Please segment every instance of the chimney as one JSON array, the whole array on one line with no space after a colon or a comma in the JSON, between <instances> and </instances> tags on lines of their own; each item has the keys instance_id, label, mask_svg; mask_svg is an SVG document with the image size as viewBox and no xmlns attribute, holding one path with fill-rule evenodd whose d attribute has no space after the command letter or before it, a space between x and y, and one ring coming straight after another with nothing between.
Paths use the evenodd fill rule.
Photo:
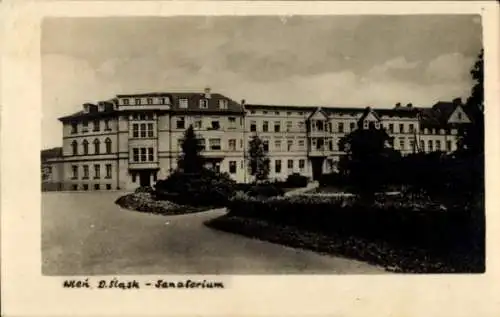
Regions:
<instances>
[{"instance_id":1,"label":"chimney","mask_svg":"<svg viewBox=\"0 0 500 317\"><path fill-rule=\"evenodd\" d=\"M401 103L399 101L397 104L396 102L395 108L398 109L401 107Z\"/></svg>"},{"instance_id":2,"label":"chimney","mask_svg":"<svg viewBox=\"0 0 500 317\"><path fill-rule=\"evenodd\" d=\"M408 103L406 107L408 108L412 108L413 107L412 103Z\"/></svg>"},{"instance_id":3,"label":"chimney","mask_svg":"<svg viewBox=\"0 0 500 317\"><path fill-rule=\"evenodd\" d=\"M206 99L210 99L211 97L211 90L208 86L207 89L206 87L204 91L205 93L205 97Z\"/></svg>"},{"instance_id":4,"label":"chimney","mask_svg":"<svg viewBox=\"0 0 500 317\"><path fill-rule=\"evenodd\" d=\"M84 113L89 113L90 111L90 104L88 103L84 103L83 105L83 109Z\"/></svg>"},{"instance_id":5,"label":"chimney","mask_svg":"<svg viewBox=\"0 0 500 317\"><path fill-rule=\"evenodd\" d=\"M244 99L241 100L241 105L245 106L244 105L246 104L246 100Z\"/></svg>"},{"instance_id":6,"label":"chimney","mask_svg":"<svg viewBox=\"0 0 500 317\"><path fill-rule=\"evenodd\" d=\"M460 98L457 98L453 99L452 103L456 105L461 105L462 103L462 99Z\"/></svg>"},{"instance_id":7,"label":"chimney","mask_svg":"<svg viewBox=\"0 0 500 317\"><path fill-rule=\"evenodd\" d=\"M104 112L105 110L105 102L99 102L98 105L98 111L100 112Z\"/></svg>"}]
</instances>

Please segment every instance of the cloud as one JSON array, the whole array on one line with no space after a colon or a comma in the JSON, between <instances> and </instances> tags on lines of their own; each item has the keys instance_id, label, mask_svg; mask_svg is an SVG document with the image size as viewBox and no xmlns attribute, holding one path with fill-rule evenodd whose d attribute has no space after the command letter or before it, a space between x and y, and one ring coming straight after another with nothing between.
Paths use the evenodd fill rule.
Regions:
<instances>
[{"instance_id":1,"label":"cloud","mask_svg":"<svg viewBox=\"0 0 500 317\"><path fill-rule=\"evenodd\" d=\"M444 54L439 56L433 60L429 62L429 63L425 71L425 75L429 80L437 82L448 81L461 81L465 80L470 76L469 72L474 63L474 58L470 57L466 57L462 54L454 52L456 53Z\"/></svg>"}]
</instances>

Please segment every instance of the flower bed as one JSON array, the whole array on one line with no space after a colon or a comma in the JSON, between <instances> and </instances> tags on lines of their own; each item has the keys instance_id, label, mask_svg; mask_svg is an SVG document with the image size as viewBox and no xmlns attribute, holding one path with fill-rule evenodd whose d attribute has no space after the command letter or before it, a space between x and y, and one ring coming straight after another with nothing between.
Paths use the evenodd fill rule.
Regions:
<instances>
[{"instance_id":1,"label":"flower bed","mask_svg":"<svg viewBox=\"0 0 500 317\"><path fill-rule=\"evenodd\" d=\"M201 209L189 206L185 206L176 204L169 201L163 200L156 200L152 197L151 193L145 192L136 192L138 193L128 194L118 198L115 203L121 207L126 209L149 213L155 214L168 215L172 215L190 213L200 211L208 209L206 208Z\"/></svg>"}]
</instances>

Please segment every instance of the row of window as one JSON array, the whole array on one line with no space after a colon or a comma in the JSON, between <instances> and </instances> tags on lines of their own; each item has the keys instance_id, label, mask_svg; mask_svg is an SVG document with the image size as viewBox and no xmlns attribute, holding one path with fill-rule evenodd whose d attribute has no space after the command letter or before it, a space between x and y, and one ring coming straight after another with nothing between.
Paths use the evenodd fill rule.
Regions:
<instances>
[{"instance_id":1,"label":"row of window","mask_svg":"<svg viewBox=\"0 0 500 317\"><path fill-rule=\"evenodd\" d=\"M196 129L201 129L205 128L208 130L217 130L221 129L221 125L219 120L214 120L210 121L209 125L205 127L203 125L203 121L200 119L195 119L193 127ZM186 127L186 122L185 117L178 117L176 121L176 129L185 129ZM237 126L236 122L236 117L228 117L228 128L231 129L235 129ZM242 124L242 118L240 118L240 127Z\"/></svg>"},{"instance_id":2,"label":"row of window","mask_svg":"<svg viewBox=\"0 0 500 317\"><path fill-rule=\"evenodd\" d=\"M144 123L138 124L140 123L135 123L133 124L132 125L132 137L135 138L152 138L154 135L154 124L152 123Z\"/></svg>"},{"instance_id":3,"label":"row of window","mask_svg":"<svg viewBox=\"0 0 500 317\"><path fill-rule=\"evenodd\" d=\"M92 125L93 129L92 130L93 132L97 132L101 131L101 120L97 119L96 120L92 120ZM82 121L82 128L81 132L84 133L89 132L89 121L84 120L86 121ZM75 134L79 132L78 129L78 123L75 122L71 124L71 134ZM104 131L111 131L110 120L106 119L107 120L103 120L104 124Z\"/></svg>"},{"instance_id":4,"label":"row of window","mask_svg":"<svg viewBox=\"0 0 500 317\"><path fill-rule=\"evenodd\" d=\"M270 128L269 121L263 121L262 123L262 127L261 131L264 132L270 132ZM273 131L276 132L282 132L281 125L281 121L276 121L275 120L273 128L274 127ZM253 132L257 132L257 122L253 120L251 121L250 122L250 131ZM292 131L293 125L292 121L287 121L286 124L286 132ZM297 124L297 126L299 131L305 131L304 124L304 122L300 121Z\"/></svg>"},{"instance_id":5,"label":"row of window","mask_svg":"<svg viewBox=\"0 0 500 317\"><path fill-rule=\"evenodd\" d=\"M189 106L189 98L180 98L178 105L180 109L187 109ZM203 98L198 101L198 107L201 109L208 109L209 102L209 98ZM218 99L218 109L228 109L228 101L224 99ZM142 99L140 98L134 98L134 105L142 105ZM158 99L158 103L161 105L166 104L167 99L163 97ZM146 98L146 104L149 105L155 104L153 98ZM123 105L130 105L130 99L123 99Z\"/></svg>"},{"instance_id":6,"label":"row of window","mask_svg":"<svg viewBox=\"0 0 500 317\"><path fill-rule=\"evenodd\" d=\"M237 161L229 161L229 173L232 174L236 174L237 172ZM275 160L275 173L281 173L282 169L281 160ZM305 167L305 160L303 159L299 159L298 162L298 167L300 171L304 171ZM293 170L294 168L294 160L290 159L288 160L287 161L287 169L289 170ZM244 165L242 161L241 168L244 168Z\"/></svg>"},{"instance_id":7,"label":"row of window","mask_svg":"<svg viewBox=\"0 0 500 317\"><path fill-rule=\"evenodd\" d=\"M292 111L287 111L286 114L288 116L294 115ZM265 110L261 112L263 113L261 114L265 115L269 114L269 112ZM280 111L276 111L275 110L274 115L281 115L281 113ZM257 114L257 111L255 110L251 110L250 113L253 114ZM301 116L304 115L304 112L297 112L297 114Z\"/></svg>"},{"instance_id":8,"label":"row of window","mask_svg":"<svg viewBox=\"0 0 500 317\"><path fill-rule=\"evenodd\" d=\"M448 152L452 151L452 141L448 140L444 143L441 142L441 140L428 140L427 143L423 140L420 140L420 145L419 143L420 150L429 151L448 151ZM402 150L417 150L414 148L415 144L413 139L409 139L408 142L409 147L407 149L406 144L407 144L405 139L403 138L399 138L399 149ZM391 147L395 145L391 143Z\"/></svg>"},{"instance_id":9,"label":"row of window","mask_svg":"<svg viewBox=\"0 0 500 317\"><path fill-rule=\"evenodd\" d=\"M89 190L89 184L82 184L81 188L85 191ZM79 185L75 184L73 184L71 188L74 192L75 191L79 190ZM94 184L93 189L96 190L101 190L101 184ZM104 185L106 190L110 190L112 189L112 185L110 184L106 184Z\"/></svg>"},{"instance_id":10,"label":"row of window","mask_svg":"<svg viewBox=\"0 0 500 317\"><path fill-rule=\"evenodd\" d=\"M101 177L101 165L99 164L94 164L93 167L93 179L100 179ZM88 165L82 165L83 174L82 175L82 179L90 179L90 166ZM112 164L106 164L105 167L105 178L107 179L112 178ZM79 166L77 165L72 165L72 179L78 179L79 177Z\"/></svg>"},{"instance_id":11,"label":"row of window","mask_svg":"<svg viewBox=\"0 0 500 317\"><path fill-rule=\"evenodd\" d=\"M94 154L101 154L100 147L101 149L101 144L100 140L96 138L95 140L94 138L93 144ZM110 154L112 151L112 143L111 139L107 138L106 138L104 144L105 142L105 154ZM82 155L88 155L89 153L89 143L85 138L82 142ZM71 143L72 151L72 155L79 155L78 144L79 143L75 140Z\"/></svg>"},{"instance_id":12,"label":"row of window","mask_svg":"<svg viewBox=\"0 0 500 317\"><path fill-rule=\"evenodd\" d=\"M151 147L147 148L141 147L143 148L133 148L132 150L133 154L132 159L133 162L154 162L154 149Z\"/></svg>"}]
</instances>

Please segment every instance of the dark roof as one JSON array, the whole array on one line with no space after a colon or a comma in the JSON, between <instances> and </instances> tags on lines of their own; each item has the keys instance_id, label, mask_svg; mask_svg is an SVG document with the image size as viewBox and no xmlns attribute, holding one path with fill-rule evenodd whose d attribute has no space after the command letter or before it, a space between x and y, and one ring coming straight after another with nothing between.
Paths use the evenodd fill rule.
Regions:
<instances>
[{"instance_id":1,"label":"dark roof","mask_svg":"<svg viewBox=\"0 0 500 317\"><path fill-rule=\"evenodd\" d=\"M309 111L317 109L317 106L307 106L285 105L274 105L254 104L245 104L245 108L248 110L255 110L260 109L270 111Z\"/></svg>"},{"instance_id":2,"label":"dark roof","mask_svg":"<svg viewBox=\"0 0 500 317\"><path fill-rule=\"evenodd\" d=\"M225 113L223 112L242 113L243 109L242 105L231 99L223 95L216 93L210 93L210 98L208 98L208 107L205 109L200 109L199 104L200 100L205 99L205 93L199 93L180 92L176 93L169 93L164 95L172 97L172 110L176 111L187 112L198 112L202 113L211 112L218 112ZM179 99L188 99L188 109L183 109L179 108ZM227 100L227 109L219 109L219 100Z\"/></svg>"},{"instance_id":3,"label":"dark roof","mask_svg":"<svg viewBox=\"0 0 500 317\"><path fill-rule=\"evenodd\" d=\"M62 157L62 147L53 147L55 148L46 149L41 151L41 157L42 161L49 159L55 158Z\"/></svg>"},{"instance_id":4,"label":"dark roof","mask_svg":"<svg viewBox=\"0 0 500 317\"><path fill-rule=\"evenodd\" d=\"M379 121L381 120L379 116L376 111L375 111L369 107L368 107L363 110L363 114L362 115L358 121L358 123L363 121L370 113L373 113L377 120Z\"/></svg>"}]
</instances>

